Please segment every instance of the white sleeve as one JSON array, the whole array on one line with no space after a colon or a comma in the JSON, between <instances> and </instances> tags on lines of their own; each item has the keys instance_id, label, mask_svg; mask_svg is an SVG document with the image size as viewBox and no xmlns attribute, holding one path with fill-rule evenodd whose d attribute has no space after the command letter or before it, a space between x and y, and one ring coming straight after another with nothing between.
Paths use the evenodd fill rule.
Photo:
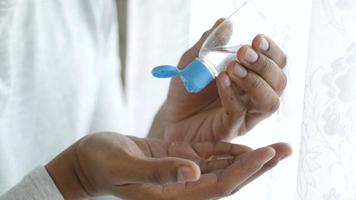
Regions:
<instances>
[{"instance_id":1,"label":"white sleeve","mask_svg":"<svg viewBox=\"0 0 356 200\"><path fill-rule=\"evenodd\" d=\"M0 46L0 50L2 50L1 48L4 48L4 43L6 46L6 42L3 42L9 40L10 35L9 30L11 26L15 8L17 0L0 0Z\"/></svg>"},{"instance_id":2,"label":"white sleeve","mask_svg":"<svg viewBox=\"0 0 356 200\"><path fill-rule=\"evenodd\" d=\"M22 181L0 197L0 200L21 200L25 199L30 200L49 200L47 199L56 200L64 200L61 194L57 188L55 184L44 167L38 167L32 171L22 179Z\"/></svg>"}]
</instances>

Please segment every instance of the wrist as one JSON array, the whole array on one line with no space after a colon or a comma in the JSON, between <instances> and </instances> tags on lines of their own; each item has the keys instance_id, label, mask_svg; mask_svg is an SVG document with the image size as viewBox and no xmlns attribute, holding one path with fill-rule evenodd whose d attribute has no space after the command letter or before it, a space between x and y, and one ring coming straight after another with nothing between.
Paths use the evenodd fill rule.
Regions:
<instances>
[{"instance_id":1,"label":"wrist","mask_svg":"<svg viewBox=\"0 0 356 200\"><path fill-rule=\"evenodd\" d=\"M65 199L86 199L90 197L90 196L83 185L80 177L82 176L78 163L76 154L76 150L77 142L64 151L51 161L45 166L49 174L59 190L64 198Z\"/></svg>"}]
</instances>

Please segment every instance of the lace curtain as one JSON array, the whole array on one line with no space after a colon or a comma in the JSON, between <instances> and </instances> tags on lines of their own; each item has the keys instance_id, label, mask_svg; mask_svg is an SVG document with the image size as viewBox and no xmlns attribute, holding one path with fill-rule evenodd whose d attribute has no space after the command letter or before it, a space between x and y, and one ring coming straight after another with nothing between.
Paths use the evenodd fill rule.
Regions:
<instances>
[{"instance_id":1,"label":"lace curtain","mask_svg":"<svg viewBox=\"0 0 356 200\"><path fill-rule=\"evenodd\" d=\"M298 182L298 199L347 200L356 199L356 159L355 155L356 149L356 86L354 82L356 75L356 28L355 24L356 12L356 2L352 0L314 0L313 5L312 20L309 49L308 67L306 73L305 96L303 122L303 127L300 150Z\"/></svg>"},{"instance_id":2,"label":"lace curtain","mask_svg":"<svg viewBox=\"0 0 356 200\"><path fill-rule=\"evenodd\" d=\"M273 12L273 20L279 33L274 37L288 55L288 65L285 71L289 81L288 86L281 99L282 105L278 112L269 119L264 121L248 134L233 141L256 147L279 141L289 142L294 150L293 156L228 199L250 200L255 199L280 200L284 199L323 200L356 200L356 141L356 84L351 81L356 78L356 0L267 0L253 0L264 8ZM155 113L165 97L169 81L153 79L150 75L150 70L155 66L161 64L175 64L184 50L194 43L206 29L210 27L217 18L228 15L238 4L238 0L193 0L189 1L179 0L129 0L128 4L126 73L130 124L129 131L139 136L145 136Z\"/></svg>"}]
</instances>

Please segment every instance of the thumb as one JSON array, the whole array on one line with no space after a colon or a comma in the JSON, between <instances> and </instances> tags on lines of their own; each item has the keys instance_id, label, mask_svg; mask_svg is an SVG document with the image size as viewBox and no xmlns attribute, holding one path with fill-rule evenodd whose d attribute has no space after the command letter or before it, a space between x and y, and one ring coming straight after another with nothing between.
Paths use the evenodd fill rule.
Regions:
<instances>
[{"instance_id":1,"label":"thumb","mask_svg":"<svg viewBox=\"0 0 356 200\"><path fill-rule=\"evenodd\" d=\"M219 18L215 23L209 30L205 31L197 42L189 49L184 53L178 65L179 68L183 68L188 64L194 59L198 56L200 49L203 44L211 32L225 20L225 18Z\"/></svg>"},{"instance_id":2,"label":"thumb","mask_svg":"<svg viewBox=\"0 0 356 200\"><path fill-rule=\"evenodd\" d=\"M199 179L201 174L200 169L197 164L192 161L184 159L171 157L165 157L163 158L147 158L136 160L135 167L138 170L132 170L135 171L132 177L132 182L137 183L163 184L175 182L180 182L195 181Z\"/></svg>"}]
</instances>

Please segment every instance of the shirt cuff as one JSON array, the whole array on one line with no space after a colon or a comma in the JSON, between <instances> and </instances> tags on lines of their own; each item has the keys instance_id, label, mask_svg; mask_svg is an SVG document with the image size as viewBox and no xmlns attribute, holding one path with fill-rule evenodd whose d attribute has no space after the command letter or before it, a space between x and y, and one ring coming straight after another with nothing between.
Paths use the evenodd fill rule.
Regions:
<instances>
[{"instance_id":1,"label":"shirt cuff","mask_svg":"<svg viewBox=\"0 0 356 200\"><path fill-rule=\"evenodd\" d=\"M60 192L44 167L38 167L33 170L27 175L15 186L2 196L1 195L0 200L20 200L24 199L37 200L49 200L47 199L56 200L64 200L64 199Z\"/></svg>"}]
</instances>

